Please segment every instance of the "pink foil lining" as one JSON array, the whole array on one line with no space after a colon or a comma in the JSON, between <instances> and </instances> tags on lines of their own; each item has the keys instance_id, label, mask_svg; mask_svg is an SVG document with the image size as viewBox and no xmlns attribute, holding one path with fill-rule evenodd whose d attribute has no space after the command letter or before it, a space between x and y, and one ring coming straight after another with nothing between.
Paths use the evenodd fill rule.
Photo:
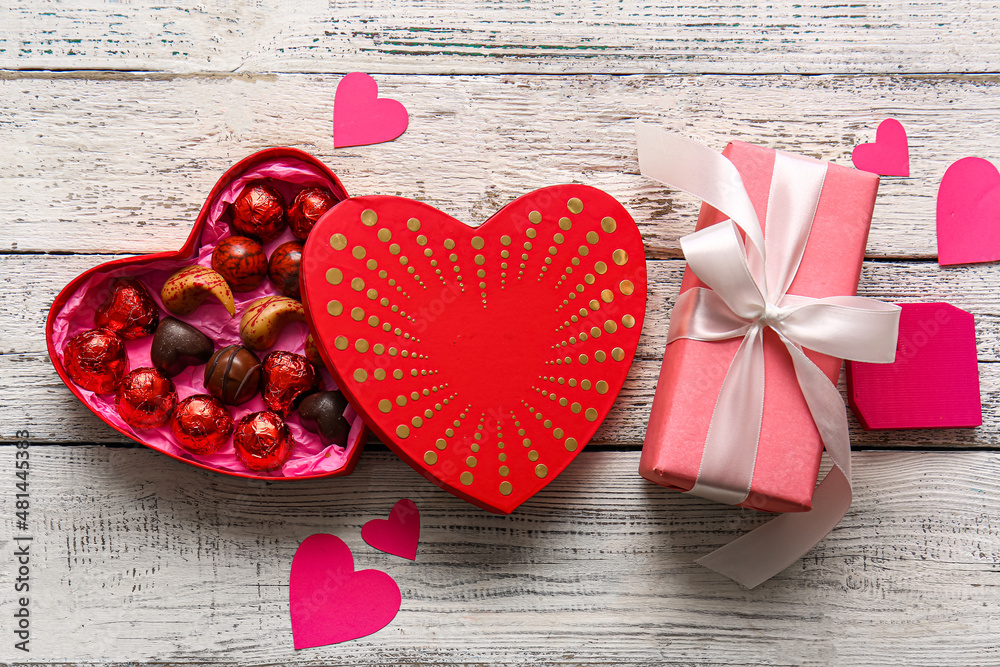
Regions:
<instances>
[{"instance_id":1,"label":"pink foil lining","mask_svg":"<svg viewBox=\"0 0 1000 667\"><path fill-rule=\"evenodd\" d=\"M62 361L66 341L80 332L94 328L94 312L104 301L114 278L134 275L144 284L160 308L161 318L171 316L163 307L159 292L166 279L182 266L197 264L210 268L212 251L218 242L229 235L228 206L239 194L248 181L266 178L283 195L287 206L302 187L317 186L338 190L323 174L307 163L293 158L282 158L258 165L225 188L210 205L208 219L202 231L199 253L188 262L172 259L96 273L83 283L59 312L52 330L54 345ZM349 405L344 416L352 424L346 449L335 445L325 446L317 435L304 430L295 411L286 419L296 443L290 458L279 471L255 474L278 478L320 475L340 470L348 461L363 427L362 418ZM231 441L216 454L205 456L191 454L175 443L169 427L134 430L120 418L114 405L115 394L96 394L78 388L87 405L104 419L152 448L222 470L244 473L251 473L237 458ZM224 307L211 297L191 315L181 318L213 339L217 349L240 341L239 324L242 311L257 298L278 293L266 278L261 286L252 292L236 293L236 318L230 318ZM262 360L269 351L282 350L303 354L308 329L306 324L293 322L286 326L274 347L259 354ZM173 378L180 399L195 394L207 393L203 384L204 364L186 369ZM152 336L126 342L131 369L152 365L150 358ZM260 394L240 406L227 406L235 421L249 413L266 409ZM295 238L287 227L280 237L264 246L268 257L278 245ZM319 368L323 389L336 389L337 385L325 368Z\"/></svg>"}]
</instances>

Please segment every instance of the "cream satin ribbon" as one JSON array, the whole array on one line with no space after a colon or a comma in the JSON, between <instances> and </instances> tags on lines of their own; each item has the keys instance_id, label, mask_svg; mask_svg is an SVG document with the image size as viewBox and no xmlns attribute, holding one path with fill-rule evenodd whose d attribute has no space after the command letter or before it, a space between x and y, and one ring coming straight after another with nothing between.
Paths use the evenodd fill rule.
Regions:
<instances>
[{"instance_id":1,"label":"cream satin ribbon","mask_svg":"<svg viewBox=\"0 0 1000 667\"><path fill-rule=\"evenodd\" d=\"M734 505L747 499L753 477L762 418L764 391L763 329L772 328L788 350L802 392L834 467L816 488L811 513L786 513L696 561L752 589L795 562L835 527L851 505L850 446L845 407L838 389L803 352L803 347L838 358L885 364L894 361L900 307L871 299L851 296L815 298L787 294L804 252L828 168L824 162L777 152L768 203L766 239L737 169L726 157L694 142L637 121L640 173L700 198L730 218L681 238L685 259L698 278L712 289L693 288L680 295L671 315L668 343L681 338L708 341L744 337L728 370L716 402L696 483L688 493ZM746 244L737 228L746 233Z\"/></svg>"}]
</instances>

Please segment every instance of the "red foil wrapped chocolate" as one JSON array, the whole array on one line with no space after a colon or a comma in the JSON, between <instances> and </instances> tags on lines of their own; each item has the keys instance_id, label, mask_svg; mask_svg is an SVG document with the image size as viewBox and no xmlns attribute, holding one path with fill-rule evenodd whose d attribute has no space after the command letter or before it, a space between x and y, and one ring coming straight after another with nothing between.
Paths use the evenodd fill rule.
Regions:
<instances>
[{"instance_id":1,"label":"red foil wrapped chocolate","mask_svg":"<svg viewBox=\"0 0 1000 667\"><path fill-rule=\"evenodd\" d=\"M105 301L95 312L95 327L110 330L126 340L130 340L150 335L156 330L160 316L158 307L142 283L132 277L114 280L110 293Z\"/></svg>"},{"instance_id":2,"label":"red foil wrapped chocolate","mask_svg":"<svg viewBox=\"0 0 1000 667\"><path fill-rule=\"evenodd\" d=\"M273 412L264 411L249 414L243 417L237 425L233 436L235 452L243 464L251 470L259 472L277 470L288 460L295 442L287 425L279 415Z\"/></svg>"},{"instance_id":3,"label":"red foil wrapped chocolate","mask_svg":"<svg viewBox=\"0 0 1000 667\"><path fill-rule=\"evenodd\" d=\"M256 181L247 185L232 205L232 218L231 225L238 234L253 237L265 244L281 235L286 223L284 201L281 195L272 187L261 181Z\"/></svg>"},{"instance_id":4,"label":"red foil wrapped chocolate","mask_svg":"<svg viewBox=\"0 0 1000 667\"><path fill-rule=\"evenodd\" d=\"M202 455L213 454L222 448L233 433L234 423L231 415L221 401L207 394L196 394L181 401L175 408L171 422L171 429L179 444L191 453Z\"/></svg>"},{"instance_id":5,"label":"red foil wrapped chocolate","mask_svg":"<svg viewBox=\"0 0 1000 667\"><path fill-rule=\"evenodd\" d=\"M263 248L256 240L246 236L230 236L217 244L213 250L211 262L212 268L225 278L234 292L247 292L257 288L268 273L268 260Z\"/></svg>"},{"instance_id":6,"label":"red foil wrapped chocolate","mask_svg":"<svg viewBox=\"0 0 1000 667\"><path fill-rule=\"evenodd\" d=\"M301 241L288 241L278 246L273 252L269 261L268 275L271 282L278 291L285 296L298 300L301 298L299 283L299 277L303 246Z\"/></svg>"},{"instance_id":7,"label":"red foil wrapped chocolate","mask_svg":"<svg viewBox=\"0 0 1000 667\"><path fill-rule=\"evenodd\" d=\"M112 331L107 329L91 329L78 334L67 342L64 352L64 366L71 379L83 389L97 393L112 393L116 391L122 379L128 371L129 364L124 341Z\"/></svg>"},{"instance_id":8,"label":"red foil wrapped chocolate","mask_svg":"<svg viewBox=\"0 0 1000 667\"><path fill-rule=\"evenodd\" d=\"M272 411L283 417L291 413L304 396L318 388L318 375L312 363L302 355L284 351L276 351L267 355L263 362L263 386L262 395L265 405Z\"/></svg>"},{"instance_id":9,"label":"red foil wrapped chocolate","mask_svg":"<svg viewBox=\"0 0 1000 667\"><path fill-rule=\"evenodd\" d=\"M288 210L288 223L291 230L298 240L305 240L318 219L339 201L329 189L316 187L310 187L302 190L297 194Z\"/></svg>"},{"instance_id":10,"label":"red foil wrapped chocolate","mask_svg":"<svg viewBox=\"0 0 1000 667\"><path fill-rule=\"evenodd\" d=\"M119 415L133 429L147 429L165 425L169 420L178 400L178 396L174 383L163 372L151 367L144 367L132 371L124 377L118 389L115 405Z\"/></svg>"}]
</instances>

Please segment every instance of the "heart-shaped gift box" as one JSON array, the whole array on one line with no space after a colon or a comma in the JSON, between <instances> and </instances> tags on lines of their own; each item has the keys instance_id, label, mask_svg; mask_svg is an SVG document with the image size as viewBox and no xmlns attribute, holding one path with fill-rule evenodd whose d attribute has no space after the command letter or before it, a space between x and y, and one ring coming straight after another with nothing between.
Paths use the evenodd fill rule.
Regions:
<instances>
[{"instance_id":1,"label":"heart-shaped gift box","mask_svg":"<svg viewBox=\"0 0 1000 667\"><path fill-rule=\"evenodd\" d=\"M237 458L231 441L216 454L201 456L193 454L178 445L169 427L134 430L118 416L114 394L99 394L79 388L68 376L64 358L66 342L78 333L95 327L94 317L116 279L126 277L137 278L155 300L162 318L168 315L159 296L164 283L177 269L195 264L210 267L213 247L229 234L230 206L248 182L264 180L290 202L303 187L318 186L330 189L339 200L348 196L338 178L321 162L305 152L291 148L272 148L251 155L230 168L213 188L199 214L188 239L180 250L111 261L89 270L71 281L56 298L47 318L46 331L49 354L55 369L72 392L94 413L113 428L132 439L175 458L197 466L237 476L268 479L308 478L350 474L364 443L366 432L362 418L349 406L344 413L351 426L346 447L324 443L319 437L303 428L295 411L286 420L296 444L287 462L279 470L259 474L248 469ZM211 299L183 319L212 338L217 349L240 341L240 314L256 299L278 293L266 279L257 289L236 294L236 318L231 317L221 304ZM283 350L303 354L308 330L305 322L289 322L271 350ZM173 378L180 398L204 392L204 364L186 368ZM151 335L125 342L131 369L152 365L150 359ZM235 421L247 413L266 409L259 394L244 404L228 407ZM291 230L285 229L281 236L263 245L268 257L278 245L293 238ZM326 390L337 386L326 369L318 369Z\"/></svg>"},{"instance_id":2,"label":"heart-shaped gift box","mask_svg":"<svg viewBox=\"0 0 1000 667\"><path fill-rule=\"evenodd\" d=\"M454 494L491 511L509 513L556 477L588 442L611 407L627 375L642 329L646 299L646 269L641 235L629 213L611 195L584 185L559 185L536 190L507 205L479 227L470 227L426 204L397 197L355 197L339 203L318 221L305 245L301 283L309 321L321 353L341 389L366 417L369 427L403 459L430 480Z\"/></svg>"}]
</instances>

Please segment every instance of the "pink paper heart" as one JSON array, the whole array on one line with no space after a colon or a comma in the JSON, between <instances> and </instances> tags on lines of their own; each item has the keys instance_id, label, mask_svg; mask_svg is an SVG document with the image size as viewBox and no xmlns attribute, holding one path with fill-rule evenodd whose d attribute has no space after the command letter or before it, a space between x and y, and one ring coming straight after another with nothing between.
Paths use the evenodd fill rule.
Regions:
<instances>
[{"instance_id":1,"label":"pink paper heart","mask_svg":"<svg viewBox=\"0 0 1000 667\"><path fill-rule=\"evenodd\" d=\"M357 72L346 75L339 83L335 94L333 124L334 148L372 144L390 141L401 135L408 127L408 112L401 102L387 98L378 98L378 86L374 79L367 74Z\"/></svg>"},{"instance_id":2,"label":"pink paper heart","mask_svg":"<svg viewBox=\"0 0 1000 667\"><path fill-rule=\"evenodd\" d=\"M945 265L996 261L1000 258L1000 173L992 163L981 158L967 157L957 161L947 169L939 187L937 203L937 222L938 264Z\"/></svg>"},{"instance_id":3,"label":"pink paper heart","mask_svg":"<svg viewBox=\"0 0 1000 667\"><path fill-rule=\"evenodd\" d=\"M362 537L364 541L374 548L387 553L411 560L415 560L418 546L420 530L420 520L419 511L415 503L409 499L404 499L397 502L392 509L388 519L374 519L365 523L362 529Z\"/></svg>"},{"instance_id":4,"label":"pink paper heart","mask_svg":"<svg viewBox=\"0 0 1000 667\"><path fill-rule=\"evenodd\" d=\"M904 176L909 176L909 157L907 135L901 123L897 119L889 118L880 123L877 129L875 143L868 143L857 145L852 154L852 162L857 169L883 175Z\"/></svg>"},{"instance_id":5,"label":"pink paper heart","mask_svg":"<svg viewBox=\"0 0 1000 667\"><path fill-rule=\"evenodd\" d=\"M328 645L367 636L386 626L395 616L401 606L401 595L398 585L388 574L375 570L354 571L354 561L350 548L340 539L330 534L315 534L306 538L297 549L292 563L289 586L291 624L295 649Z\"/></svg>"}]
</instances>

